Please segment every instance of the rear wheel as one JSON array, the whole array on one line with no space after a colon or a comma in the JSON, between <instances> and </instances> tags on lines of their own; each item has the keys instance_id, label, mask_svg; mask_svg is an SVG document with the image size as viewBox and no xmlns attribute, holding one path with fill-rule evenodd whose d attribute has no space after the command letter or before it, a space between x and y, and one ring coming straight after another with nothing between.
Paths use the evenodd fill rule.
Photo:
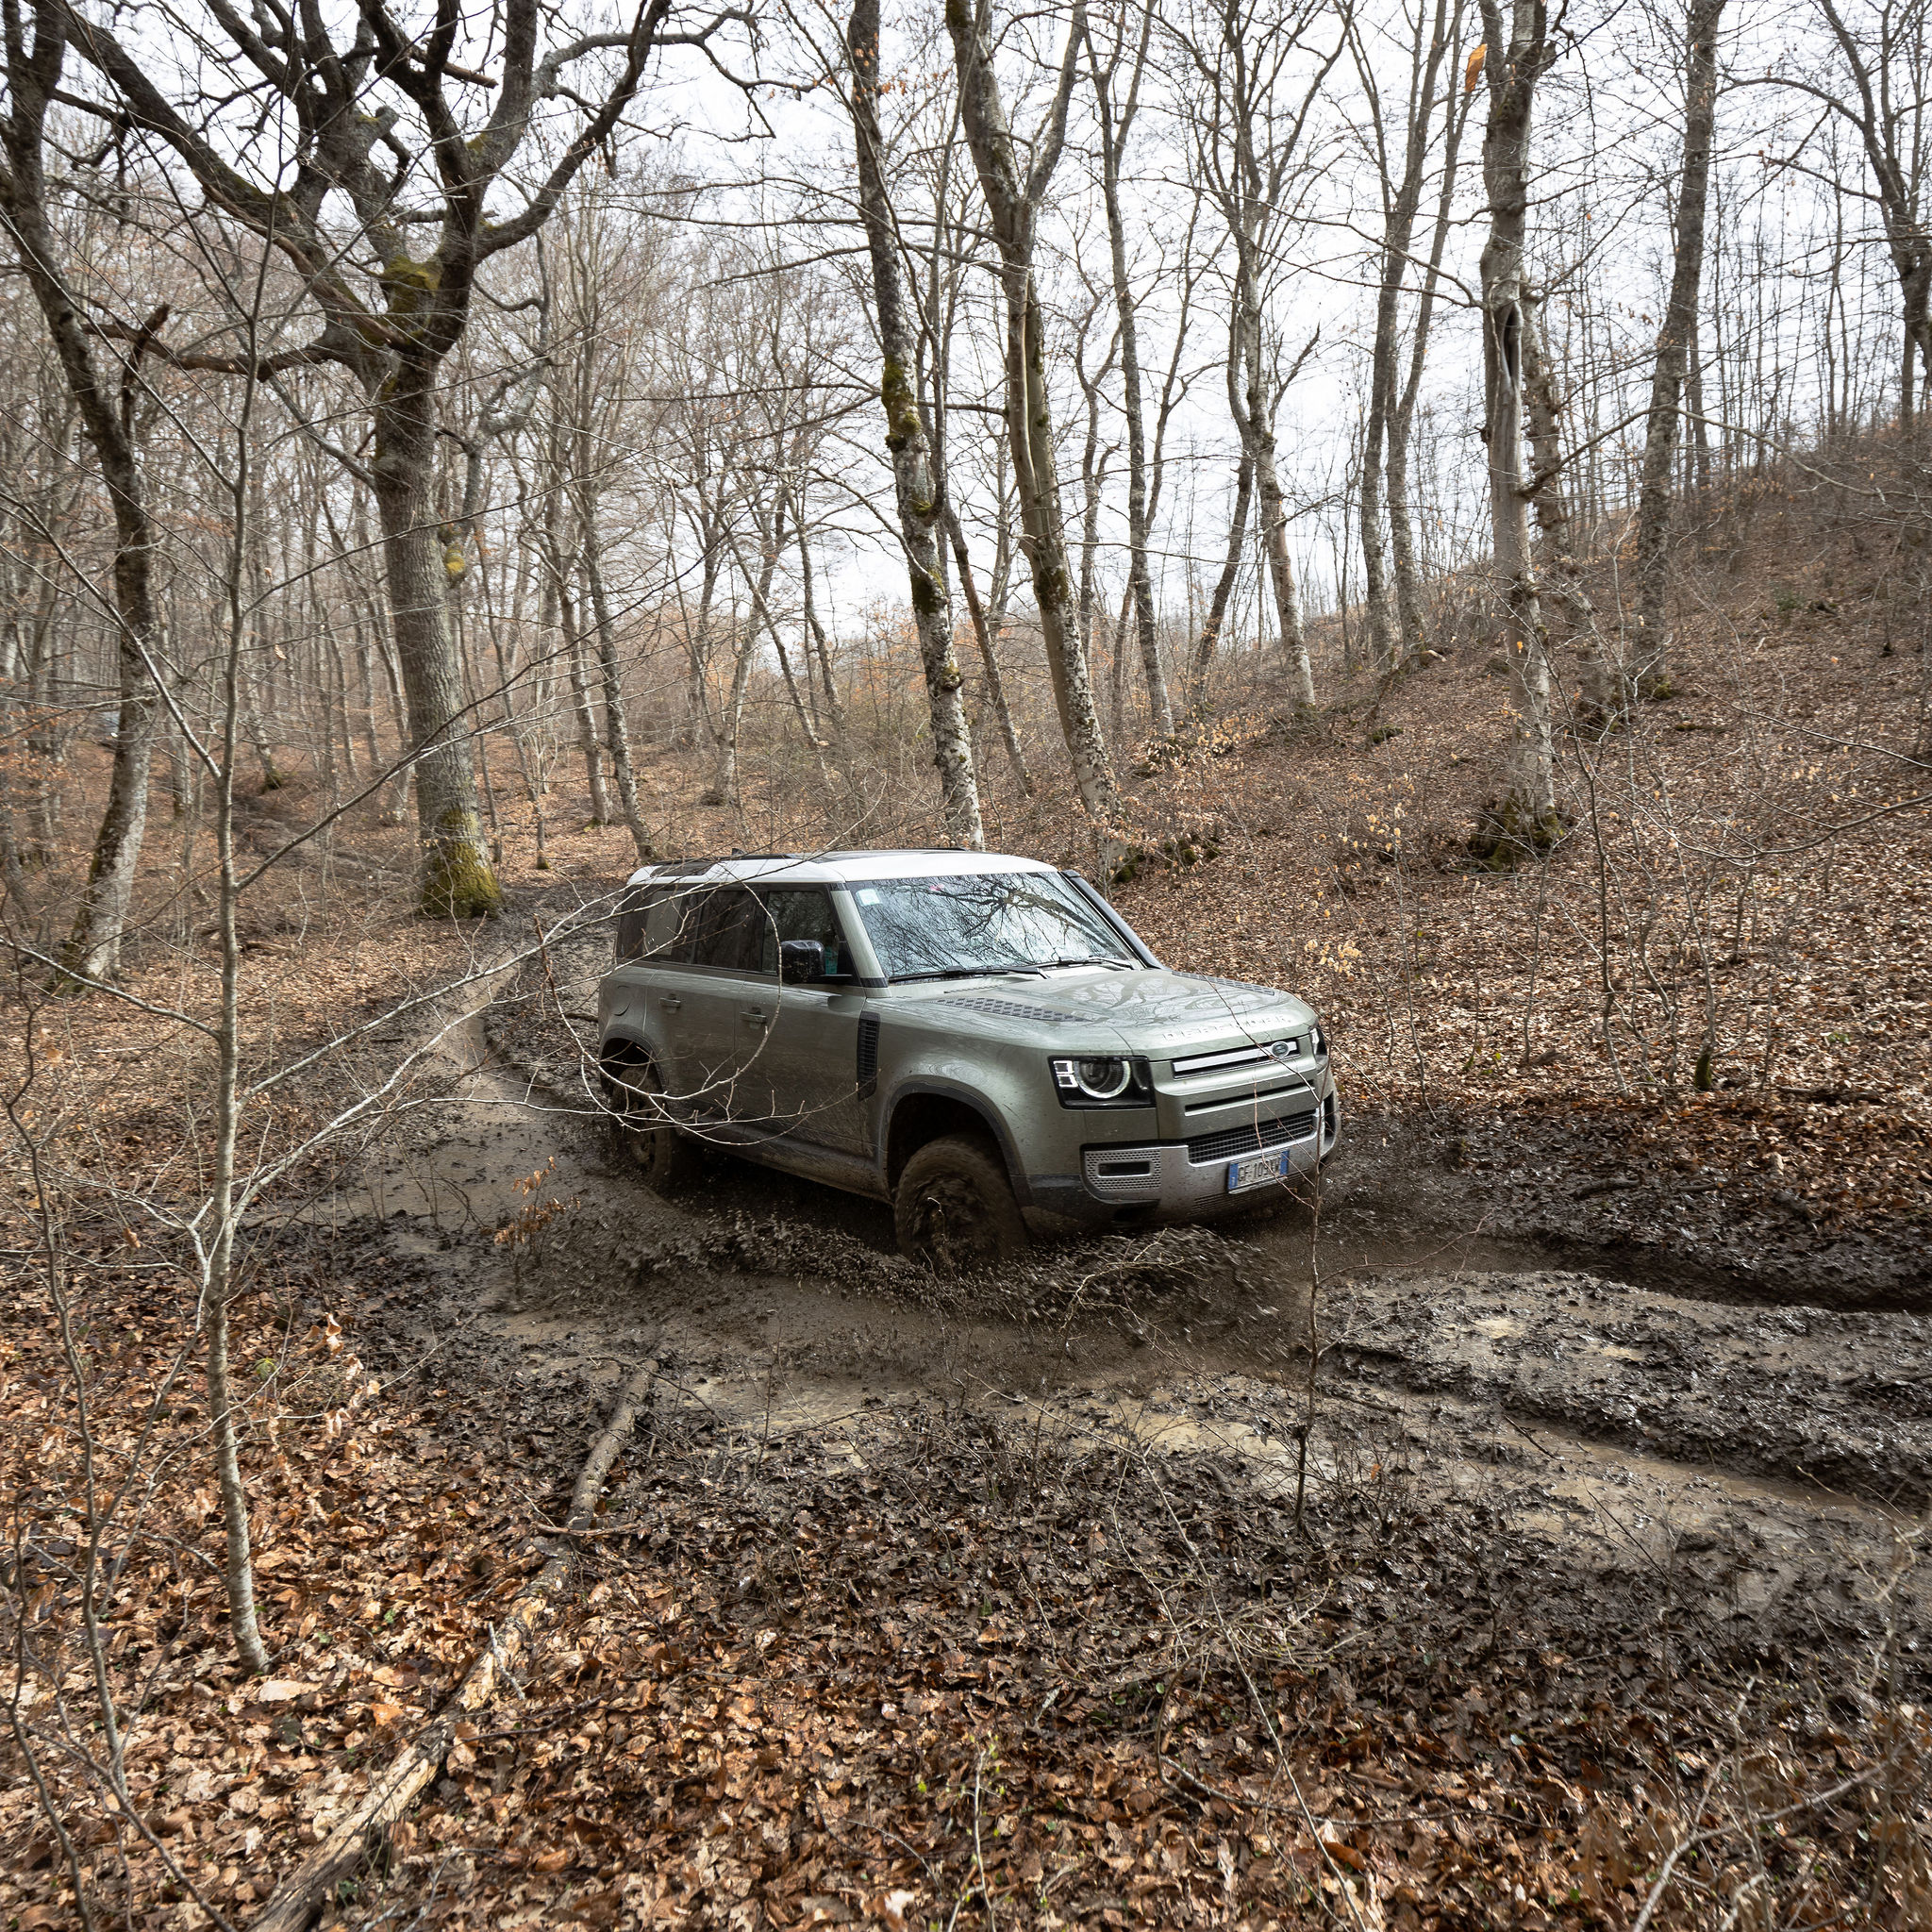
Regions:
<instances>
[{"instance_id":1,"label":"rear wheel","mask_svg":"<svg viewBox=\"0 0 1932 1932\"><path fill-rule=\"evenodd\" d=\"M605 1081L612 1110L612 1127L648 1185L659 1192L670 1192L693 1177L698 1164L698 1152L689 1138L668 1121L663 1106L663 1088L655 1069L647 1060L625 1060L608 1070Z\"/></svg>"},{"instance_id":2,"label":"rear wheel","mask_svg":"<svg viewBox=\"0 0 1932 1932\"><path fill-rule=\"evenodd\" d=\"M991 1144L964 1137L946 1137L926 1143L912 1154L902 1172L893 1197L895 1226L902 1253L946 1274L970 1272L1008 1259L1026 1246L1028 1233L999 1153Z\"/></svg>"}]
</instances>

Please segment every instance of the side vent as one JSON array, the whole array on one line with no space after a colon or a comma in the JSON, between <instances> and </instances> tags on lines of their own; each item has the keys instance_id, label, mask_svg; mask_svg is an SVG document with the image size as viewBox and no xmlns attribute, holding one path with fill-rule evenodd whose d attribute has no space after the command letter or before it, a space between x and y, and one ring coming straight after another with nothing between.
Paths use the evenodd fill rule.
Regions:
<instances>
[{"instance_id":1,"label":"side vent","mask_svg":"<svg viewBox=\"0 0 1932 1932\"><path fill-rule=\"evenodd\" d=\"M857 1069L858 1091L860 1098L869 1098L875 1090L877 1074L880 1022L876 1015L867 1014L859 1020L857 1046Z\"/></svg>"}]
</instances>

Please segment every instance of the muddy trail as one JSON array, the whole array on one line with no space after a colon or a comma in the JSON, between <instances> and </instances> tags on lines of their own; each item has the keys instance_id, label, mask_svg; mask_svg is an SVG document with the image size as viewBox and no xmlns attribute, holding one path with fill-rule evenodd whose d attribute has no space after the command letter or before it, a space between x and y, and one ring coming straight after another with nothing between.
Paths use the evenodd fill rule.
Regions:
<instances>
[{"instance_id":1,"label":"muddy trail","mask_svg":"<svg viewBox=\"0 0 1932 1932\"><path fill-rule=\"evenodd\" d=\"M831 1473L858 1465L893 1411L936 1401L1018 1432L1130 1444L1137 1454L1208 1459L1218 1484L1279 1504L1305 1485L1312 1498L1393 1473L1453 1513L1502 1514L1541 1558L1541 1588L1626 1620L1665 1576L1674 1601L1728 1630L1822 1655L1896 1630L1914 1674L1932 1587L1907 1556L1932 1469L1932 1321L1915 1312L1795 1306L1785 1284L1754 1304L1740 1279L1636 1282L1576 1265L1575 1250L1496 1241L1405 1217L1402 1153L1359 1131L1326 1189L1319 1222L1298 1204L1223 1225L1040 1245L1026 1267L968 1285L937 1281L894 1253L888 1209L719 1156L675 1198L646 1190L594 1107L572 1047L602 958L595 940L498 991L467 1032L446 1101L323 1210L333 1228L400 1264L359 1324L391 1372L427 1374L475 1404L522 1417L532 1457L564 1452L588 1407L647 1354L664 1362L663 1396L724 1445L802 1448Z\"/></svg>"}]
</instances>

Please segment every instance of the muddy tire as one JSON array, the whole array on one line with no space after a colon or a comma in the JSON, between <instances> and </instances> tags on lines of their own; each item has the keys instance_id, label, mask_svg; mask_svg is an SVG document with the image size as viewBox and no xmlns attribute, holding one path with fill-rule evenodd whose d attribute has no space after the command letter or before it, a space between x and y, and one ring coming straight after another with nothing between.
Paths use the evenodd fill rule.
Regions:
<instances>
[{"instance_id":1,"label":"muddy tire","mask_svg":"<svg viewBox=\"0 0 1932 1932\"><path fill-rule=\"evenodd\" d=\"M664 1120L660 1104L663 1087L649 1061L625 1061L606 1071L605 1086L612 1108L612 1131L648 1186L658 1192L672 1193L694 1178L699 1165L698 1152L689 1137Z\"/></svg>"},{"instance_id":2,"label":"muddy tire","mask_svg":"<svg viewBox=\"0 0 1932 1932\"><path fill-rule=\"evenodd\" d=\"M1002 1158L990 1143L964 1137L945 1137L926 1143L912 1154L902 1172L893 1195L895 1228L902 1254L946 1274L967 1273L1008 1259L1027 1245L1027 1232Z\"/></svg>"}]
</instances>

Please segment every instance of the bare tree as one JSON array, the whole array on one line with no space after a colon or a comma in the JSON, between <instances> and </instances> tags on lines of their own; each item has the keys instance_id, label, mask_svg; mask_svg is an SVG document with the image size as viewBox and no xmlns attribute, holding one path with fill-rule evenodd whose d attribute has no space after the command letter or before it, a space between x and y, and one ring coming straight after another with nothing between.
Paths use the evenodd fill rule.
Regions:
<instances>
[{"instance_id":1,"label":"bare tree","mask_svg":"<svg viewBox=\"0 0 1932 1932\"><path fill-rule=\"evenodd\" d=\"M652 48L694 38L667 31L672 0L643 0L626 30L575 36L542 50L543 16L537 0L500 0L474 25L445 8L424 43L383 0L364 0L349 26L315 10L264 16L256 25L214 0L191 32L221 70L252 74L243 97L274 104L263 123L275 135L258 143L228 125L225 103L201 91L185 60L178 105L154 76L164 68L103 26L70 14L75 43L110 92L92 111L156 140L188 169L214 214L280 254L320 312L321 327L309 342L248 366L230 357L232 372L270 379L287 368L325 363L347 371L367 402L375 454L366 464L347 449L337 454L372 490L381 519L393 632L410 714L425 910L453 917L494 913L502 898L482 838L466 691L448 605L448 542L437 498L439 385L444 363L464 335L484 265L541 231L584 163L612 138L638 88ZM584 61L614 54L616 68L528 197L501 219L489 212L545 102L584 100L573 77ZM456 62L460 35L499 67L491 76ZM489 111L477 117L458 108L455 90L488 92ZM341 232L338 209L353 209L355 238ZM426 227L434 242L419 253L411 236Z\"/></svg>"},{"instance_id":2,"label":"bare tree","mask_svg":"<svg viewBox=\"0 0 1932 1932\"><path fill-rule=\"evenodd\" d=\"M1005 316L1005 412L1019 498L1023 537L1058 715L1082 804L1104 836L1118 813L1116 782L1075 635L1075 610L1057 465L1052 401L1047 385L1045 325L1032 263L1041 210L1064 145L1067 116L1084 29L1084 7L1076 1L1055 92L1023 167L995 74L990 0L949 0L946 16L959 82L961 119L999 253Z\"/></svg>"},{"instance_id":3,"label":"bare tree","mask_svg":"<svg viewBox=\"0 0 1932 1932\"><path fill-rule=\"evenodd\" d=\"M1529 193L1531 121L1537 84L1556 59L1545 0L1510 0L1510 22L1506 40L1501 0L1480 0L1486 37L1484 71L1490 96L1482 158L1491 228L1481 258L1486 424L1494 573L1507 603L1508 649L1517 696L1514 744L1491 848L1498 856L1548 843L1557 831L1547 641L1529 525L1529 488L1524 459L1525 408L1524 259Z\"/></svg>"},{"instance_id":4,"label":"bare tree","mask_svg":"<svg viewBox=\"0 0 1932 1932\"><path fill-rule=\"evenodd\" d=\"M1864 150L1899 291L1902 327L1899 421L1909 431L1916 421L1918 380L1932 384L1932 238L1924 216L1932 65L1932 8L1927 0L1879 0L1855 24L1836 0L1817 0L1840 57L1850 92L1787 72L1783 84L1800 91L1849 124Z\"/></svg>"},{"instance_id":5,"label":"bare tree","mask_svg":"<svg viewBox=\"0 0 1932 1932\"><path fill-rule=\"evenodd\" d=\"M118 694L112 772L85 886L62 961L81 981L100 982L116 974L145 832L150 773L158 710L154 676L160 638L153 573L156 539L136 437L136 403L143 357L169 317L165 302L140 324L124 329L117 367L102 365L100 331L92 329L64 271L51 216L43 159L47 109L60 92L71 16L59 0L34 0L31 37L20 0L4 0L8 94L3 127L7 167L0 174L0 205L23 275L35 296L85 434L100 464L114 525L111 608L117 630Z\"/></svg>"},{"instance_id":6,"label":"bare tree","mask_svg":"<svg viewBox=\"0 0 1932 1932\"><path fill-rule=\"evenodd\" d=\"M1117 315L1128 467L1129 585L1138 645L1156 734L1171 737L1175 723L1158 652L1156 610L1148 557L1150 514L1147 456L1139 327L1126 243L1126 223L1121 193L1122 165L1146 71L1154 20L1153 6L1141 7L1138 36L1134 37L1124 101L1115 104L1119 72L1128 57L1130 13L1124 4L1104 62L1090 22L1085 24L1084 39L1096 111L1096 132L1112 282Z\"/></svg>"},{"instance_id":7,"label":"bare tree","mask_svg":"<svg viewBox=\"0 0 1932 1932\"><path fill-rule=\"evenodd\" d=\"M1410 341L1407 373L1388 422L1385 486L1402 653L1408 658L1419 656L1425 644L1422 574L1415 552L1415 526L1408 482L1414 424L1452 220L1462 140L1474 96L1474 88L1445 89L1443 103L1443 156L1427 261L1423 274Z\"/></svg>"},{"instance_id":8,"label":"bare tree","mask_svg":"<svg viewBox=\"0 0 1932 1932\"><path fill-rule=\"evenodd\" d=\"M628 389L631 332L648 293L635 263L626 262L624 240L608 233L611 224L594 197L581 197L562 235L563 294L560 406L567 411L572 434L568 486L574 516L581 609L588 605L589 628L595 636L604 710L604 743L623 816L641 865L658 855L641 816L619 658L617 629L606 581L604 508L614 449L622 444L615 431L619 404Z\"/></svg>"},{"instance_id":9,"label":"bare tree","mask_svg":"<svg viewBox=\"0 0 1932 1932\"><path fill-rule=\"evenodd\" d=\"M1289 542L1289 509L1277 460L1275 421L1280 400L1314 345L1314 339L1283 373L1268 308L1287 242L1298 227L1294 205L1309 178L1304 146L1313 110L1348 39L1347 20L1331 52L1312 55L1309 72L1297 87L1295 74L1324 8L1311 0L1291 0L1277 12L1272 0L1213 0L1204 32L1184 34L1185 49L1205 89L1191 104L1193 146L1201 179L1224 222L1234 253L1228 316L1227 382L1230 409L1258 494L1261 536L1283 648L1297 703L1312 708L1316 693Z\"/></svg>"},{"instance_id":10,"label":"bare tree","mask_svg":"<svg viewBox=\"0 0 1932 1932\"><path fill-rule=\"evenodd\" d=\"M931 722L933 758L940 776L941 819L955 841L971 849L983 849L984 837L972 744L961 696L962 676L954 649L952 616L939 541L945 494L917 389L916 315L908 302L899 255L900 242L887 191L884 140L877 108L879 0L855 0L845 41L850 66L850 106L881 362L880 389L901 541L906 554L914 618Z\"/></svg>"},{"instance_id":11,"label":"bare tree","mask_svg":"<svg viewBox=\"0 0 1932 1932\"><path fill-rule=\"evenodd\" d=\"M1639 688L1660 689L1668 684L1669 644L1666 604L1671 490L1690 345L1695 331L1705 253L1705 232L1717 86L1717 33L1724 0L1690 0L1687 38L1685 135L1674 221L1673 278L1656 349L1639 500L1636 542L1639 650L1627 672Z\"/></svg>"},{"instance_id":12,"label":"bare tree","mask_svg":"<svg viewBox=\"0 0 1932 1932\"><path fill-rule=\"evenodd\" d=\"M1373 58L1357 22L1352 22L1351 45L1368 109L1368 134L1382 201L1382 238L1372 356L1369 408L1364 433L1358 508L1371 657L1377 669L1386 669L1396 657L1396 625L1391 617L1384 509L1392 523L1397 512L1387 501L1385 451L1391 457L1398 409L1399 312L1434 136L1432 125L1447 62L1452 79L1461 31L1464 0L1436 0L1433 7L1418 3L1411 21L1407 90L1402 125L1402 161L1398 175ZM1408 508L1404 501L1399 513L1406 523Z\"/></svg>"}]
</instances>

